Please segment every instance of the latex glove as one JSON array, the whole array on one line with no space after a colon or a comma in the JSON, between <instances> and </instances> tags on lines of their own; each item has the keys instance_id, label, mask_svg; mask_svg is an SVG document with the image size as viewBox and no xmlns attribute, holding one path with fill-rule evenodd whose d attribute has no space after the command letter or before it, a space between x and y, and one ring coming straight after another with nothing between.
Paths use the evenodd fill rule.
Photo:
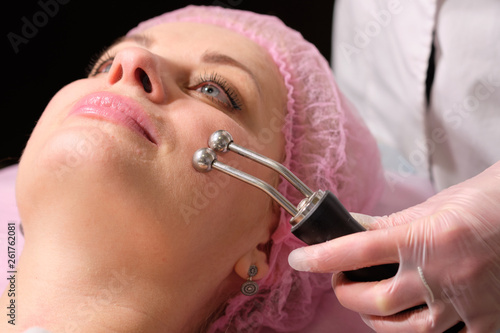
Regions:
<instances>
[{"instance_id":1,"label":"latex glove","mask_svg":"<svg viewBox=\"0 0 500 333\"><path fill-rule=\"evenodd\" d=\"M421 204L387 217L377 218L354 216L371 231L348 235L325 243L294 250L288 260L294 269L315 272L333 272L333 287L341 304L350 309L360 313L365 323L378 332L442 332L461 321L466 325L464 332L493 332L500 327L500 161L476 177L441 192ZM392 278L377 282L351 282L338 272L393 262L400 262L399 272ZM427 306L418 310L400 312L422 304Z\"/></svg>"}]
</instances>

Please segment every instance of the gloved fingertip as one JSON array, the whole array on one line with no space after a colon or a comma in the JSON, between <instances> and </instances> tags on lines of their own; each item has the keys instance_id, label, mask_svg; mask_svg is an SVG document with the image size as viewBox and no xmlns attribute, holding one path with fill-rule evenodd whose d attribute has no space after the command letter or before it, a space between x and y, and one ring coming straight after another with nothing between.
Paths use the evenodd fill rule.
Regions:
<instances>
[{"instance_id":1,"label":"gloved fingertip","mask_svg":"<svg viewBox=\"0 0 500 333\"><path fill-rule=\"evenodd\" d=\"M309 261L308 262L309 257L304 249L305 248L299 248L294 250L289 254L288 261L290 266L294 269L300 271L310 271L311 267Z\"/></svg>"},{"instance_id":2,"label":"gloved fingertip","mask_svg":"<svg viewBox=\"0 0 500 333\"><path fill-rule=\"evenodd\" d=\"M375 217L368 215L357 213L351 213L351 214L355 220L359 223L366 229L371 229L370 226L380 217Z\"/></svg>"}]
</instances>

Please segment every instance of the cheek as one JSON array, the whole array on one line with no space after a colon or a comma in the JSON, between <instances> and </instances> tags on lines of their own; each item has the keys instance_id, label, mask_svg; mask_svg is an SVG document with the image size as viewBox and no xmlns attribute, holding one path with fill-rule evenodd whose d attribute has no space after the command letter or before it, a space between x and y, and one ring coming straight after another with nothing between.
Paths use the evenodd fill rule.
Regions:
<instances>
[{"instance_id":1,"label":"cheek","mask_svg":"<svg viewBox=\"0 0 500 333\"><path fill-rule=\"evenodd\" d=\"M189 246L195 253L214 254L210 257L229 256L234 256L238 257L252 245L255 245L256 239L262 240L262 235L269 231L274 216L270 206L270 199L261 191L219 172L214 171L206 175L192 186L185 189L186 201L177 203L180 210L179 220L183 222L186 238L192 241Z\"/></svg>"},{"instance_id":2,"label":"cheek","mask_svg":"<svg viewBox=\"0 0 500 333\"><path fill-rule=\"evenodd\" d=\"M183 166L183 184L177 196L184 198L178 201L180 205L180 219L187 225L194 226L205 226L212 231L240 234L242 232L247 232L257 224L269 218L270 210L269 211L270 198L263 192L237 179L214 169L206 173L197 172L192 166L192 156L196 150L206 147L209 136L217 130L224 129L230 132L236 141L255 141L255 135L238 124L228 116L222 113L202 112L195 116L186 114L172 115L173 121L184 125L176 129L176 148L173 152L178 160L182 161ZM268 169L261 166L232 152L218 154L219 161L256 176L262 179L270 179Z\"/></svg>"}]
</instances>

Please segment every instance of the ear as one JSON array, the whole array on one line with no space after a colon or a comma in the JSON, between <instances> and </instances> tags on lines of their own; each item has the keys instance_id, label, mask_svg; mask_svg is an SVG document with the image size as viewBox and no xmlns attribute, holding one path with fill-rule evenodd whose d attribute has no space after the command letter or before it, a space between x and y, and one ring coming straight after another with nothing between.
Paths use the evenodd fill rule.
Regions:
<instances>
[{"instance_id":1,"label":"ear","mask_svg":"<svg viewBox=\"0 0 500 333\"><path fill-rule=\"evenodd\" d=\"M249 266L253 265L257 266L258 271L257 275L253 277L253 280L258 280L266 276L269 270L269 266L267 258L267 254L262 250L259 245L248 252L237 261L234 267L235 273L243 279L247 281Z\"/></svg>"}]
</instances>

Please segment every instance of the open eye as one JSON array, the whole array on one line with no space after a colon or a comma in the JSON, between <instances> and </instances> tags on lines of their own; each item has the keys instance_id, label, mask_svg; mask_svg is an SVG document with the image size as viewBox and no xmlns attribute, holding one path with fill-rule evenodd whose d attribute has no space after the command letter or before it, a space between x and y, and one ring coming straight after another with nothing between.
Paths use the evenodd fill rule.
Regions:
<instances>
[{"instance_id":1,"label":"open eye","mask_svg":"<svg viewBox=\"0 0 500 333\"><path fill-rule=\"evenodd\" d=\"M97 63L92 71L91 75L94 76L98 74L104 73L108 73L110 70L113 63L114 58L110 58L106 59Z\"/></svg>"},{"instance_id":2,"label":"open eye","mask_svg":"<svg viewBox=\"0 0 500 333\"><path fill-rule=\"evenodd\" d=\"M225 105L229 106L233 106L229 98L223 90L223 89L209 82L205 82L198 86L195 90L201 92L201 93L206 95L213 99L216 99Z\"/></svg>"},{"instance_id":3,"label":"open eye","mask_svg":"<svg viewBox=\"0 0 500 333\"><path fill-rule=\"evenodd\" d=\"M96 71L99 73L105 73L109 72L110 69L113 63L113 59L110 59L101 65Z\"/></svg>"},{"instance_id":4,"label":"open eye","mask_svg":"<svg viewBox=\"0 0 500 333\"><path fill-rule=\"evenodd\" d=\"M108 51L104 51L98 56L93 57L88 66L86 72L87 72L87 76L94 76L98 74L110 72L108 71L110 70L115 57L115 56Z\"/></svg>"},{"instance_id":5,"label":"open eye","mask_svg":"<svg viewBox=\"0 0 500 333\"><path fill-rule=\"evenodd\" d=\"M189 89L191 89L209 97L213 101L220 104L225 107L232 110L241 110L241 104L240 106L238 95L228 82L218 75L214 73L210 75L201 76L198 84Z\"/></svg>"}]
</instances>

